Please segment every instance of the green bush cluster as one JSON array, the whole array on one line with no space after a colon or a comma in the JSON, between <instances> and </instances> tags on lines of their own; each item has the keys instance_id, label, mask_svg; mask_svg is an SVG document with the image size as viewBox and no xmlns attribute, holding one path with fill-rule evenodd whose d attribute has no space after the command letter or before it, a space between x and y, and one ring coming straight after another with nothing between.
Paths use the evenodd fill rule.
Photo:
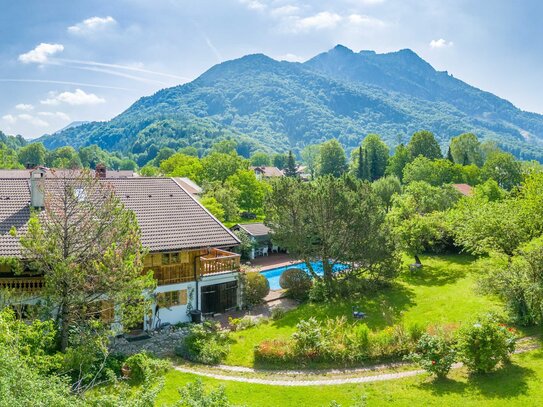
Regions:
<instances>
[{"instance_id":1,"label":"green bush cluster","mask_svg":"<svg viewBox=\"0 0 543 407\"><path fill-rule=\"evenodd\" d=\"M242 275L242 290L243 302L245 306L251 307L262 303L265 297L269 294L270 288L268 280L261 274L257 272L247 272Z\"/></svg>"},{"instance_id":2,"label":"green bush cluster","mask_svg":"<svg viewBox=\"0 0 543 407\"><path fill-rule=\"evenodd\" d=\"M308 274L304 271L300 269L296 268L292 268L286 270L281 274L279 283L281 288L285 289L288 297L298 300L305 300L307 299L312 285L312 281Z\"/></svg>"},{"instance_id":3,"label":"green bush cluster","mask_svg":"<svg viewBox=\"0 0 543 407\"><path fill-rule=\"evenodd\" d=\"M255 348L255 360L272 364L280 364L286 362L293 362L306 363L314 361L319 362L337 362L347 364L368 360L381 360L406 355L415 349L415 345L424 331L418 326L414 325L407 328L401 325L396 325L378 332L372 332L364 323L356 324L349 323L346 317L339 317L321 322L312 317L299 323L290 340L284 340L264 341Z\"/></svg>"},{"instance_id":4,"label":"green bush cluster","mask_svg":"<svg viewBox=\"0 0 543 407\"><path fill-rule=\"evenodd\" d=\"M406 357L406 359L418 364L422 368L431 374L435 374L438 378L442 378L447 375L455 361L456 354L454 349L451 345L450 341L447 341L443 335L432 335L424 333L418 342L415 351Z\"/></svg>"},{"instance_id":5,"label":"green bush cluster","mask_svg":"<svg viewBox=\"0 0 543 407\"><path fill-rule=\"evenodd\" d=\"M192 361L205 364L217 364L225 359L229 351L229 343L228 334L222 330L219 323L205 322L202 324L192 325L189 332L181 341L175 351L177 355Z\"/></svg>"},{"instance_id":6,"label":"green bush cluster","mask_svg":"<svg viewBox=\"0 0 543 407\"><path fill-rule=\"evenodd\" d=\"M128 376L133 383L140 384L151 380L166 373L171 366L169 362L165 360L154 358L144 352L135 354L127 358L123 367L128 368Z\"/></svg>"},{"instance_id":7,"label":"green bush cluster","mask_svg":"<svg viewBox=\"0 0 543 407\"><path fill-rule=\"evenodd\" d=\"M510 356L515 349L516 335L514 329L499 322L494 317L488 317L479 318L475 323L467 325L461 328L458 333L458 340L456 347L460 359L472 373L488 373L495 369L501 364L508 362Z\"/></svg>"}]
</instances>

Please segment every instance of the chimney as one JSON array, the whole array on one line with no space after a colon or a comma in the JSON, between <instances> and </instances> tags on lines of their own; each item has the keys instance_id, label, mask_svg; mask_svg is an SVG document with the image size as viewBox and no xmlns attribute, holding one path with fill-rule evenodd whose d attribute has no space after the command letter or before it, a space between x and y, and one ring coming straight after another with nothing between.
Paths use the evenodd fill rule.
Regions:
<instances>
[{"instance_id":1,"label":"chimney","mask_svg":"<svg viewBox=\"0 0 543 407\"><path fill-rule=\"evenodd\" d=\"M96 178L105 179L107 174L107 170L105 165L101 163L100 163L96 165L95 170L95 174Z\"/></svg>"},{"instance_id":2,"label":"chimney","mask_svg":"<svg viewBox=\"0 0 543 407\"><path fill-rule=\"evenodd\" d=\"M44 180L46 172L46 169L42 167L39 167L30 172L30 178L31 205L34 208L44 208Z\"/></svg>"}]
</instances>

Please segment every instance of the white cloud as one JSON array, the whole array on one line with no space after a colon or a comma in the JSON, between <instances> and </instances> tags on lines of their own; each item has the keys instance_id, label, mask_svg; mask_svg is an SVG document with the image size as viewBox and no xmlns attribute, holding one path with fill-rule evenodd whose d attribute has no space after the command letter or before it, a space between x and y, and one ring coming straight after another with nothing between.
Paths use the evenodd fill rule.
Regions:
<instances>
[{"instance_id":1,"label":"white cloud","mask_svg":"<svg viewBox=\"0 0 543 407\"><path fill-rule=\"evenodd\" d=\"M28 122L36 126L42 127L46 127L50 125L49 124L43 120L28 114L18 114L17 118Z\"/></svg>"},{"instance_id":2,"label":"white cloud","mask_svg":"<svg viewBox=\"0 0 543 407\"><path fill-rule=\"evenodd\" d=\"M17 104L15 107L15 109L23 111L31 111L35 108L34 107L32 104L26 104L20 103L22 104Z\"/></svg>"},{"instance_id":3,"label":"white cloud","mask_svg":"<svg viewBox=\"0 0 543 407\"><path fill-rule=\"evenodd\" d=\"M79 88L74 92L65 92L58 94L50 94L50 97L46 99L41 101L40 103L46 105L57 105L61 103L65 103L71 105L77 106L82 105L94 105L102 103L105 103L105 99L102 98L92 93L87 93Z\"/></svg>"},{"instance_id":4,"label":"white cloud","mask_svg":"<svg viewBox=\"0 0 543 407\"><path fill-rule=\"evenodd\" d=\"M432 40L429 45L432 48L436 49L450 47L454 45L455 44L451 41L446 41L446 40L442 38L437 40Z\"/></svg>"},{"instance_id":5,"label":"white cloud","mask_svg":"<svg viewBox=\"0 0 543 407\"><path fill-rule=\"evenodd\" d=\"M14 116L10 114L3 116L3 119L7 122L11 124L13 124L21 120L29 123L35 126L40 127L45 127L49 126L49 123L37 117L24 113L26 114L20 114L16 116Z\"/></svg>"},{"instance_id":6,"label":"white cloud","mask_svg":"<svg viewBox=\"0 0 543 407\"><path fill-rule=\"evenodd\" d=\"M365 15L356 14L352 14L348 16L348 20L351 24L359 26L371 27L376 28L383 27L387 24L380 19Z\"/></svg>"},{"instance_id":7,"label":"white cloud","mask_svg":"<svg viewBox=\"0 0 543 407\"><path fill-rule=\"evenodd\" d=\"M266 9L267 7L265 4L257 0L240 0L241 3L245 5L248 9L253 10L258 10L260 11Z\"/></svg>"},{"instance_id":8,"label":"white cloud","mask_svg":"<svg viewBox=\"0 0 543 407\"><path fill-rule=\"evenodd\" d=\"M297 6L290 5L286 5L281 7L275 8L271 10L270 14L275 17L282 16L286 16L291 15L296 13L301 9Z\"/></svg>"},{"instance_id":9,"label":"white cloud","mask_svg":"<svg viewBox=\"0 0 543 407\"><path fill-rule=\"evenodd\" d=\"M18 60L24 63L47 63L48 57L64 50L64 45L60 44L40 43L40 44L30 51L26 53L19 55Z\"/></svg>"},{"instance_id":10,"label":"white cloud","mask_svg":"<svg viewBox=\"0 0 543 407\"><path fill-rule=\"evenodd\" d=\"M65 121L71 121L70 117L66 114L67 113L56 111L58 112L38 112L38 115L44 117L49 117L59 119Z\"/></svg>"},{"instance_id":11,"label":"white cloud","mask_svg":"<svg viewBox=\"0 0 543 407\"><path fill-rule=\"evenodd\" d=\"M114 18L110 16L104 17L99 17L95 16L84 20L72 26L68 27L68 32L72 34L79 35L87 35L96 33L96 32L116 26L117 22Z\"/></svg>"},{"instance_id":12,"label":"white cloud","mask_svg":"<svg viewBox=\"0 0 543 407\"><path fill-rule=\"evenodd\" d=\"M342 17L338 14L326 11L320 12L314 15L303 18L296 18L294 21L294 30L301 31L305 31L313 29L323 29L332 28L336 27L339 22L342 21Z\"/></svg>"},{"instance_id":13,"label":"white cloud","mask_svg":"<svg viewBox=\"0 0 543 407\"><path fill-rule=\"evenodd\" d=\"M2 117L3 120L10 124L12 124L16 123L17 119L16 117L11 114L7 114Z\"/></svg>"},{"instance_id":14,"label":"white cloud","mask_svg":"<svg viewBox=\"0 0 543 407\"><path fill-rule=\"evenodd\" d=\"M352 3L356 5L369 6L371 6L381 4L385 2L387 0L350 0L350 3Z\"/></svg>"},{"instance_id":15,"label":"white cloud","mask_svg":"<svg viewBox=\"0 0 543 407\"><path fill-rule=\"evenodd\" d=\"M281 61L298 62L302 62L306 59L304 58L299 56L291 53L287 53L276 58L279 59Z\"/></svg>"}]
</instances>

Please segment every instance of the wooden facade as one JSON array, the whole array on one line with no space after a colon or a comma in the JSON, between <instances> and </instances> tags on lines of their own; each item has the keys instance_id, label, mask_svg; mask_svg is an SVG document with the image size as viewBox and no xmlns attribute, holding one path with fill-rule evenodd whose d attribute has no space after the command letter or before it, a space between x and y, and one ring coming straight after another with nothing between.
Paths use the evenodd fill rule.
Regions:
<instances>
[{"instance_id":1,"label":"wooden facade","mask_svg":"<svg viewBox=\"0 0 543 407\"><path fill-rule=\"evenodd\" d=\"M152 270L159 286L189 282L199 279L204 275L233 271L239 271L240 265L240 255L219 249L203 249L200 250L151 253L146 256L144 260L144 273ZM44 281L43 277L37 276L13 276L6 264L2 264L2 271L5 277L0 272L0 289L5 288L34 293L40 291L43 287Z\"/></svg>"},{"instance_id":2,"label":"wooden facade","mask_svg":"<svg viewBox=\"0 0 543 407\"><path fill-rule=\"evenodd\" d=\"M144 271L152 270L159 286L164 285L183 283L197 280L204 275L232 271L238 271L240 267L240 255L219 249L201 249L201 250L149 253L144 260Z\"/></svg>"}]
</instances>

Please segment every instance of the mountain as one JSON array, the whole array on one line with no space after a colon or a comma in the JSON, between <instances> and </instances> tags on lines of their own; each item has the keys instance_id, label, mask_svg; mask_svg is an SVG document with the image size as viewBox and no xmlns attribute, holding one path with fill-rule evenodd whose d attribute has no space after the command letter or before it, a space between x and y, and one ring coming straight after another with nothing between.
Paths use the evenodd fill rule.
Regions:
<instances>
[{"instance_id":1,"label":"mountain","mask_svg":"<svg viewBox=\"0 0 543 407\"><path fill-rule=\"evenodd\" d=\"M367 133L378 133L392 146L408 139L413 132L423 129L432 130L444 149L452 136L472 131L482 139L494 139L505 149L522 158L543 160L543 116L522 111L505 100L464 83L445 72L438 72L411 50L380 54L370 51L355 52L339 44L329 51L318 55L304 63L280 62L261 54L250 55L216 65L190 83L162 90L149 97L143 97L124 112L107 122L92 122L41 138L47 147L52 148L68 144L75 147L96 144L105 149L132 153L140 164L153 157L162 146L177 148L192 144L203 151L217 140L232 137L241 140L242 152L247 153L258 148L269 151L299 150L308 144L321 142L336 137L349 149L355 147Z\"/></svg>"},{"instance_id":2,"label":"mountain","mask_svg":"<svg viewBox=\"0 0 543 407\"><path fill-rule=\"evenodd\" d=\"M74 121L69 124L61 129L53 133L53 134L57 134L69 129L81 126L82 125L89 123L88 121Z\"/></svg>"}]
</instances>

